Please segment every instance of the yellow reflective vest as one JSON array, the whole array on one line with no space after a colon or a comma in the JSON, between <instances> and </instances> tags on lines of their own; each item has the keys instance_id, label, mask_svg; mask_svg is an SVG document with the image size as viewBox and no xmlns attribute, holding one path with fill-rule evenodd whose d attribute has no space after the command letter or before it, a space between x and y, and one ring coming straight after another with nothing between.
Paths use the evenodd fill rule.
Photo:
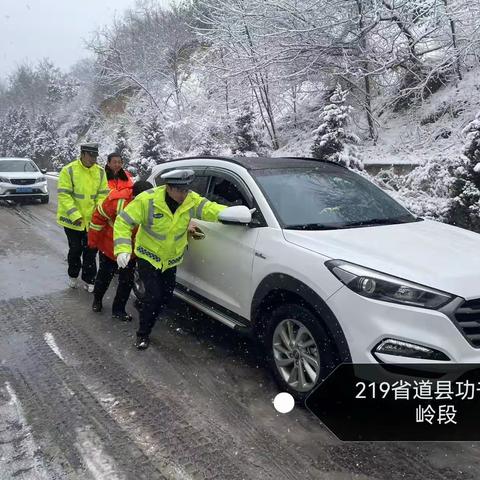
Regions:
<instances>
[{"instance_id":1,"label":"yellow reflective vest","mask_svg":"<svg viewBox=\"0 0 480 480\"><path fill-rule=\"evenodd\" d=\"M109 192L105 171L103 168L96 164L89 168L85 167L79 159L64 166L60 172L57 187L58 194L57 221L59 225L80 231L87 229L88 230L92 215L97 205L103 201ZM73 225L78 218L82 220L81 225Z\"/></svg>"},{"instance_id":2,"label":"yellow reflective vest","mask_svg":"<svg viewBox=\"0 0 480 480\"><path fill-rule=\"evenodd\" d=\"M116 257L121 253L131 253L132 249L131 233L134 227L140 225L135 240L135 255L147 261L156 268L163 271L181 264L188 241L188 228L190 219L196 218L208 221L217 221L220 213L227 207L208 200L191 191L173 215L165 200L166 186L161 186L146 191L137 196L126 208L117 215L114 226L114 253Z\"/></svg>"}]
</instances>

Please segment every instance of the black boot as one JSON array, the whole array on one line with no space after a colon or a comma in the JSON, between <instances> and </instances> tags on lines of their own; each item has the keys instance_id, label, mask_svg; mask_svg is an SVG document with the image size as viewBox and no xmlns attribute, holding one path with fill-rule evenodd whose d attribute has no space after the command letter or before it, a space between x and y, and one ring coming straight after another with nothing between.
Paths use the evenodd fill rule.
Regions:
<instances>
[{"instance_id":1,"label":"black boot","mask_svg":"<svg viewBox=\"0 0 480 480\"><path fill-rule=\"evenodd\" d=\"M92 310L97 313L101 312L102 310L102 300L94 299L92 306Z\"/></svg>"},{"instance_id":2,"label":"black boot","mask_svg":"<svg viewBox=\"0 0 480 480\"><path fill-rule=\"evenodd\" d=\"M143 350L148 348L150 341L149 337L147 336L137 336L136 342L135 343L135 347L140 350Z\"/></svg>"},{"instance_id":3,"label":"black boot","mask_svg":"<svg viewBox=\"0 0 480 480\"><path fill-rule=\"evenodd\" d=\"M117 313L112 313L112 319L119 320L125 322L127 322L132 321L133 317L129 314L125 312L121 312Z\"/></svg>"}]
</instances>

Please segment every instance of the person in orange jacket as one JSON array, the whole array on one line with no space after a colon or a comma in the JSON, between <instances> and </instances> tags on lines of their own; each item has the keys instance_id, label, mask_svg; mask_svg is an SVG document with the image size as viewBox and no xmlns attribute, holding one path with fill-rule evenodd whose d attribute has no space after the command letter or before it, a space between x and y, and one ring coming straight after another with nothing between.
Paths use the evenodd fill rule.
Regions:
<instances>
[{"instance_id":1,"label":"person in orange jacket","mask_svg":"<svg viewBox=\"0 0 480 480\"><path fill-rule=\"evenodd\" d=\"M109 190L121 190L125 188L133 188L133 182L132 175L122 167L124 163L122 157L119 153L114 152L109 154L107 158L107 162L105 166L105 170L108 183Z\"/></svg>"},{"instance_id":2,"label":"person in orange jacket","mask_svg":"<svg viewBox=\"0 0 480 480\"><path fill-rule=\"evenodd\" d=\"M101 312L103 307L102 301L105 294L117 269L116 258L114 254L113 226L117 215L132 201L135 196L153 187L150 183L145 181L137 181L133 186L117 190L112 190L102 204L98 205L92 217L88 234L88 246L99 250L99 268L94 287L94 297L92 308L93 312ZM129 321L133 318L124 310L133 285L136 259L132 258L126 268L120 269L117 291L112 306L112 317L124 321ZM132 237L132 242L136 232L134 231Z\"/></svg>"}]
</instances>

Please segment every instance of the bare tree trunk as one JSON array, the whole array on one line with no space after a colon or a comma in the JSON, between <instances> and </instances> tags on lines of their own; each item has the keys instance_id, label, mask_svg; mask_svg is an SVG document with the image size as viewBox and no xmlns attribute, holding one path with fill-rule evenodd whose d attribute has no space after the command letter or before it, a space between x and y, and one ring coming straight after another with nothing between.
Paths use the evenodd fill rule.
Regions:
<instances>
[{"instance_id":1,"label":"bare tree trunk","mask_svg":"<svg viewBox=\"0 0 480 480\"><path fill-rule=\"evenodd\" d=\"M396 23L399 29L404 35L406 37L410 54L410 58L415 64L419 64L420 62L415 48L416 44L415 37L410 29L395 12L394 6L390 5L386 0L382 0L382 4L390 11L392 15L391 19Z\"/></svg>"},{"instance_id":2,"label":"bare tree trunk","mask_svg":"<svg viewBox=\"0 0 480 480\"><path fill-rule=\"evenodd\" d=\"M274 150L278 150L279 145L275 122L272 105L269 93L268 81L260 71L254 74L258 88L258 92L260 95L260 99L254 89L255 96L260 109L262 119L266 127L272 142L272 146ZM248 40L252 57L253 64L256 64L254 47L252 38L246 22L244 22L244 27ZM262 105L265 110L268 118L266 118L262 110ZM251 83L252 83L250 75L249 77Z\"/></svg>"},{"instance_id":3,"label":"bare tree trunk","mask_svg":"<svg viewBox=\"0 0 480 480\"><path fill-rule=\"evenodd\" d=\"M362 67L364 71L365 95L365 104L364 104L369 130L369 134L375 145L378 139L378 135L375 128L372 111L371 102L371 90L370 67L368 60L365 59L362 63ZM366 56L368 46L367 38L364 30L364 18L362 0L356 0L358 10L359 18L360 42L361 47Z\"/></svg>"},{"instance_id":4,"label":"bare tree trunk","mask_svg":"<svg viewBox=\"0 0 480 480\"><path fill-rule=\"evenodd\" d=\"M227 117L229 114L229 88L228 77L223 80L225 91L225 103ZM223 49L222 48L220 57L221 59L222 65L225 69L226 67L224 57Z\"/></svg>"},{"instance_id":5,"label":"bare tree trunk","mask_svg":"<svg viewBox=\"0 0 480 480\"><path fill-rule=\"evenodd\" d=\"M297 128L297 87L295 84L292 88L292 99L293 105L294 123L294 128Z\"/></svg>"},{"instance_id":6,"label":"bare tree trunk","mask_svg":"<svg viewBox=\"0 0 480 480\"><path fill-rule=\"evenodd\" d=\"M462 81L462 77L460 65L460 61L457 44L457 39L455 22L448 12L448 0L443 0L446 11L447 16L449 20L450 27L453 47L454 47L455 63L455 68L458 79Z\"/></svg>"}]
</instances>

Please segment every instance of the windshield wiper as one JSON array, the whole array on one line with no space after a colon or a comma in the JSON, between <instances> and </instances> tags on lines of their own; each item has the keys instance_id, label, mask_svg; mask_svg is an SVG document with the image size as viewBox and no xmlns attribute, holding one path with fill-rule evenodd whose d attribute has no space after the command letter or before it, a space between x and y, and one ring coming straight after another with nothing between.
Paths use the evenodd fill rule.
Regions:
<instances>
[{"instance_id":1,"label":"windshield wiper","mask_svg":"<svg viewBox=\"0 0 480 480\"><path fill-rule=\"evenodd\" d=\"M345 228L360 226L383 225L385 225L411 223L415 221L420 221L414 217L409 217L407 218L381 218L352 222L345 224Z\"/></svg>"},{"instance_id":2,"label":"windshield wiper","mask_svg":"<svg viewBox=\"0 0 480 480\"><path fill-rule=\"evenodd\" d=\"M345 228L342 224L342 226L319 224L311 223L313 224L304 224L288 225L284 227L284 229L299 230L310 230L308 231L317 230L332 230Z\"/></svg>"}]
</instances>

